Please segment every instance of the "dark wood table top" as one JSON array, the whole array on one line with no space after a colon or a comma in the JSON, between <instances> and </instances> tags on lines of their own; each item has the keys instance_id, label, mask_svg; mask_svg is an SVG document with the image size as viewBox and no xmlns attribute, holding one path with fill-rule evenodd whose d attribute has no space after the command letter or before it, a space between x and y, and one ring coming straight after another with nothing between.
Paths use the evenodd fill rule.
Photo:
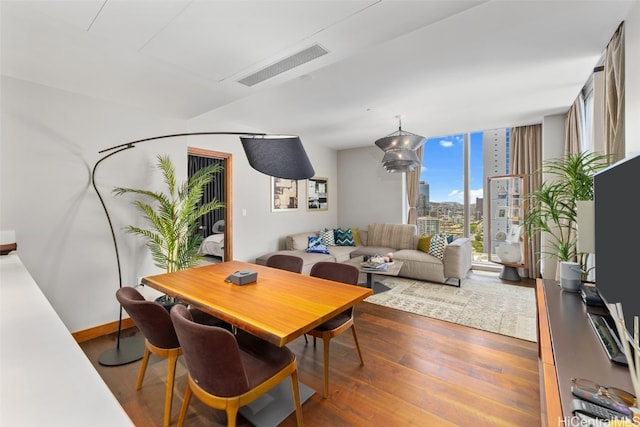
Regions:
<instances>
[{"instance_id":1,"label":"dark wood table top","mask_svg":"<svg viewBox=\"0 0 640 427\"><path fill-rule=\"evenodd\" d=\"M176 272L144 277L142 283L210 314L276 345L283 346L350 307L354 306L372 294L371 289L336 282L250 263L237 261L229 261L221 263L189 269ZM257 272L257 282L240 286L225 281L226 277L235 272L244 270L252 270Z\"/></svg>"},{"instance_id":2,"label":"dark wood table top","mask_svg":"<svg viewBox=\"0 0 640 427\"><path fill-rule=\"evenodd\" d=\"M571 401L573 397L571 390L571 378L578 378L588 379L604 386L615 387L623 389L633 393L630 374L627 367L616 364L610 361L587 317L588 312L604 315L608 313L602 308L585 306L578 293L567 292L562 290L556 281L544 280L544 288L558 382L559 391L564 415L568 417L571 413Z\"/></svg>"}]
</instances>

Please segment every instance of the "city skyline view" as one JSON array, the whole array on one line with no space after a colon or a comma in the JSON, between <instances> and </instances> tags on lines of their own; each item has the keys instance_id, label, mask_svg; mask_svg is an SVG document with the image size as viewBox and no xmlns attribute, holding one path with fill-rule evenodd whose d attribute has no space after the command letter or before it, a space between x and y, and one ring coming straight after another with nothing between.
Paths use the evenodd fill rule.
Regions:
<instances>
[{"instance_id":1,"label":"city skyline view","mask_svg":"<svg viewBox=\"0 0 640 427\"><path fill-rule=\"evenodd\" d=\"M420 176L420 180L429 184L429 200L435 202L452 202L463 203L464 188L463 173L463 150L464 134L459 134L428 138L423 147L423 156ZM470 133L470 186L469 203L474 204L477 198L483 198L484 181L483 176L483 131Z\"/></svg>"}]
</instances>

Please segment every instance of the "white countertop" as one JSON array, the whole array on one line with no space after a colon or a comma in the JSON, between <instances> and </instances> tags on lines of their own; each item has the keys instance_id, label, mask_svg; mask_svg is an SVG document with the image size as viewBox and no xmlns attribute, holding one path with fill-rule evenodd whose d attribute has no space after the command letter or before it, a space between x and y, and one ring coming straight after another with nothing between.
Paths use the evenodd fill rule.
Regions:
<instances>
[{"instance_id":1,"label":"white countertop","mask_svg":"<svg viewBox=\"0 0 640 427\"><path fill-rule=\"evenodd\" d=\"M83 426L133 426L132 422L117 400L65 326L20 260L15 251L0 258L0 426Z\"/></svg>"}]
</instances>

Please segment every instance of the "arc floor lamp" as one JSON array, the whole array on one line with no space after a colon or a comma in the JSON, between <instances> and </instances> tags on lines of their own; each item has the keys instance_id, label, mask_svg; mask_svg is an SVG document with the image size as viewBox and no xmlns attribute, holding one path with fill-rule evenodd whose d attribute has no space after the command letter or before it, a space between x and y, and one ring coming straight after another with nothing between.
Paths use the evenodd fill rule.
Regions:
<instances>
[{"instance_id":1,"label":"arc floor lamp","mask_svg":"<svg viewBox=\"0 0 640 427\"><path fill-rule=\"evenodd\" d=\"M252 168L267 175L287 179L293 179L297 180L311 178L315 173L299 137L287 135L270 135L262 133L240 132L195 132L189 133L171 134L142 139L122 144L99 151L100 154L107 153L95 163L92 173L92 184L98 196L106 216L113 240L118 271L119 287L122 288L122 273L117 240L111 219L105 203L95 183L95 178L98 167L103 161L123 151L133 148L139 143L170 138L212 135L235 135L240 137L246 156ZM104 351L99 358L99 364L107 366L118 366L136 361L142 357L144 346L144 340L136 337L121 338L122 322L122 305L120 307L117 336L115 348Z\"/></svg>"}]
</instances>

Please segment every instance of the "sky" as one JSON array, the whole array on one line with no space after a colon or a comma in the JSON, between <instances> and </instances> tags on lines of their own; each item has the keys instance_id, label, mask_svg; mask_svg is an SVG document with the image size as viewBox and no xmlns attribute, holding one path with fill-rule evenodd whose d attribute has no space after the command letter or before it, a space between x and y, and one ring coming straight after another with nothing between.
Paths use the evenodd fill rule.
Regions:
<instances>
[{"instance_id":1,"label":"sky","mask_svg":"<svg viewBox=\"0 0 640 427\"><path fill-rule=\"evenodd\" d=\"M423 147L423 159L420 180L429 183L430 201L439 202L454 202L463 203L463 146L464 134L457 134L448 136L428 138ZM470 133L471 178L470 183L470 203L475 203L477 197L483 198L483 169L482 132Z\"/></svg>"}]
</instances>

